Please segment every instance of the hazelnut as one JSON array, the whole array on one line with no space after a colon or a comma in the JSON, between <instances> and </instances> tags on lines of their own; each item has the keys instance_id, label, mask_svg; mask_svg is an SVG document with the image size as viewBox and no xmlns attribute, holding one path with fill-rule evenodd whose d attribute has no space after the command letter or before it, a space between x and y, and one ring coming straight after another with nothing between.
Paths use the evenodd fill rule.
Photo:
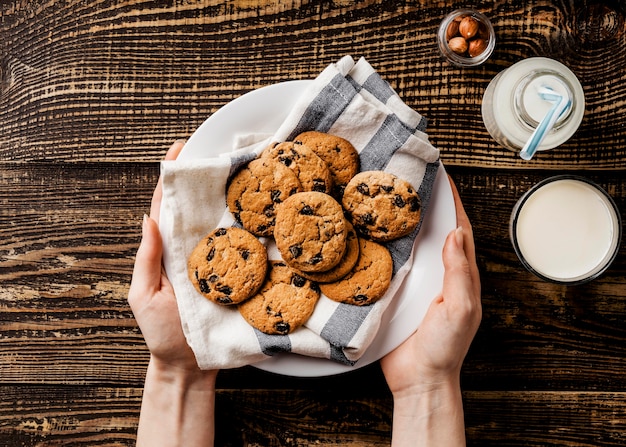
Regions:
<instances>
[{"instance_id":1,"label":"hazelnut","mask_svg":"<svg viewBox=\"0 0 626 447\"><path fill-rule=\"evenodd\" d=\"M451 21L446 31L446 41L448 41L457 35L459 31L459 21Z\"/></svg>"},{"instance_id":2,"label":"hazelnut","mask_svg":"<svg viewBox=\"0 0 626 447\"><path fill-rule=\"evenodd\" d=\"M481 54L487 47L487 41L481 38L477 38L470 41L468 47L468 52L470 56L471 57L475 57Z\"/></svg>"},{"instance_id":3,"label":"hazelnut","mask_svg":"<svg viewBox=\"0 0 626 447\"><path fill-rule=\"evenodd\" d=\"M456 53L462 55L468 50L468 44L466 40L462 37L453 37L448 43L449 49Z\"/></svg>"},{"instance_id":4,"label":"hazelnut","mask_svg":"<svg viewBox=\"0 0 626 447\"><path fill-rule=\"evenodd\" d=\"M459 34L466 39L470 39L475 36L478 32L479 28L479 22L472 17L468 16L461 20L459 27Z\"/></svg>"}]
</instances>

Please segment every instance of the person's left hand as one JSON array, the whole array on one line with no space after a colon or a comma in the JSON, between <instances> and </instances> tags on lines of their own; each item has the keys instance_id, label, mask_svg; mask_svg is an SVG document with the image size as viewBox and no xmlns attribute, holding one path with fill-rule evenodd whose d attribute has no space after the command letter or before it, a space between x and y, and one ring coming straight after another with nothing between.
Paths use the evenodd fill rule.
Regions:
<instances>
[{"instance_id":1,"label":"person's left hand","mask_svg":"<svg viewBox=\"0 0 626 447\"><path fill-rule=\"evenodd\" d=\"M198 368L195 357L185 338L182 328L174 290L162 267L162 256L163 246L158 224L162 194L161 180L159 179L153 197L149 216L144 216L142 240L137 252L133 275L129 291L128 300L151 354L152 360L161 368L169 368L197 372ZM165 160L175 160L184 145L184 142L175 142L167 152Z\"/></svg>"}]
</instances>

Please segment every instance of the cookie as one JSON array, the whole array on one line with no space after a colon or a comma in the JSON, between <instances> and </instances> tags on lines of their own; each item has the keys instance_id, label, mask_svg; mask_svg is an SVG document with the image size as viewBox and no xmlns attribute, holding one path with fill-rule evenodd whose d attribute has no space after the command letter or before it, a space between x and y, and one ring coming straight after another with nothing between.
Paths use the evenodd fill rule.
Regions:
<instances>
[{"instance_id":1,"label":"cookie","mask_svg":"<svg viewBox=\"0 0 626 447\"><path fill-rule=\"evenodd\" d=\"M337 265L340 261L346 248L347 230L346 221L340 204L329 195L318 192L303 192L292 195L278 207L274 232L275 243L284 261L293 268L307 272L315 272L326 271Z\"/></svg>"},{"instance_id":2,"label":"cookie","mask_svg":"<svg viewBox=\"0 0 626 447\"><path fill-rule=\"evenodd\" d=\"M244 229L230 227L215 229L199 242L192 252L188 260L188 269L189 277L198 292L208 299L219 304L227 305L240 303L256 293L264 281L267 269L267 251L258 239Z\"/></svg>"},{"instance_id":3,"label":"cookie","mask_svg":"<svg viewBox=\"0 0 626 447\"><path fill-rule=\"evenodd\" d=\"M333 196L340 198L346 185L352 177L358 173L359 169L359 156L357 151L351 143L347 140L338 136L316 131L308 131L298 135L293 141L305 145L315 152L327 165L331 173L333 184Z\"/></svg>"},{"instance_id":4,"label":"cookie","mask_svg":"<svg viewBox=\"0 0 626 447\"><path fill-rule=\"evenodd\" d=\"M309 148L305 145L292 142L283 142L266 148L261 155L263 157L268 157L276 160L293 170L300 181L302 185L303 191L314 191L326 193L330 193L332 188L332 180L329 168L326 163Z\"/></svg>"},{"instance_id":5,"label":"cookie","mask_svg":"<svg viewBox=\"0 0 626 447\"><path fill-rule=\"evenodd\" d=\"M245 229L258 236L271 236L274 230L276 206L291 195L302 190L302 186L295 173L289 168L277 161L267 158L260 158L251 161L241 170L237 173L228 186L226 199L228 207L235 218Z\"/></svg>"},{"instance_id":6,"label":"cookie","mask_svg":"<svg viewBox=\"0 0 626 447\"><path fill-rule=\"evenodd\" d=\"M421 213L421 204L419 195L410 183L390 173L379 171L366 171L358 174L349 182L345 189L342 201L347 216L359 234L376 241L389 241L411 233L418 225Z\"/></svg>"},{"instance_id":7,"label":"cookie","mask_svg":"<svg viewBox=\"0 0 626 447\"><path fill-rule=\"evenodd\" d=\"M301 276L282 261L271 261L267 278L259 292L249 299L238 306L239 312L250 325L262 332L273 335L286 335L301 326L309 319L320 296L320 290L317 284Z\"/></svg>"},{"instance_id":8,"label":"cookie","mask_svg":"<svg viewBox=\"0 0 626 447\"><path fill-rule=\"evenodd\" d=\"M306 278L321 283L335 282L344 277L350 272L357 262L359 255L359 243L357 234L352 225L346 220L347 229L346 249L342 258L338 264L333 268L324 272L299 272Z\"/></svg>"},{"instance_id":9,"label":"cookie","mask_svg":"<svg viewBox=\"0 0 626 447\"><path fill-rule=\"evenodd\" d=\"M360 253L357 263L350 273L339 281L320 285L321 291L330 299L343 303L362 306L371 304L379 300L386 292L391 282L393 269L393 261L387 248L380 244L359 237L359 245Z\"/></svg>"}]
</instances>

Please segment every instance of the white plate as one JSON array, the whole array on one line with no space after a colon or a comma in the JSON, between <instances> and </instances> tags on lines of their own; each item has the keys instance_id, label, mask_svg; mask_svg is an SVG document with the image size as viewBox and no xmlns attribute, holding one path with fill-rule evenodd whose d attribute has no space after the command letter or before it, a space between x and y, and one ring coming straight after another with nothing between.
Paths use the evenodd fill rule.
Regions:
<instances>
[{"instance_id":1,"label":"white plate","mask_svg":"<svg viewBox=\"0 0 626 447\"><path fill-rule=\"evenodd\" d=\"M431 301L441 290L443 277L442 248L447 234L456 227L456 217L452 193L443 165L438 172L429 208L415 245L413 267L382 317L381 328L362 358L353 366L343 365L331 360L308 357L292 354L279 354L253 365L259 369L284 375L305 377L326 376L355 370L378 360L398 346L417 329ZM302 80L279 83L249 92L227 104L207 119L191 136L180 154L178 159L188 159L212 157L231 150L235 135L247 133L272 133L276 131L299 96L311 81Z\"/></svg>"}]
</instances>

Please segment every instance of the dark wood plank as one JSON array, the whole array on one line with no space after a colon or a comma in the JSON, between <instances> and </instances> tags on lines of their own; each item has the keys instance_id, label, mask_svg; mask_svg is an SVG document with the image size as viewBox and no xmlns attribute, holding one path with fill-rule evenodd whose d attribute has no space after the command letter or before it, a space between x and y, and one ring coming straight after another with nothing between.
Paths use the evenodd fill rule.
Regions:
<instances>
[{"instance_id":1,"label":"dark wood plank","mask_svg":"<svg viewBox=\"0 0 626 447\"><path fill-rule=\"evenodd\" d=\"M440 59L434 40L439 22L449 10L466 5L451 3L446 7L422 1L311 3L291 2L278 8L271 2L226 2L214 5L184 3L158 8L139 0L124 2L74 0L70 2L9 2L3 6L0 40L0 160L157 160L160 155L159 148L192 133L200 123L228 101L255 88L289 79L310 78L344 55L365 56L399 92L406 102L430 118L429 132L434 143L442 149L445 160L453 164L554 169L624 169L625 111L626 53L623 6L616 1L600 5L589 1L553 2L538 0L513 4L490 2L483 4L496 29L498 45L491 59L479 69L459 69ZM580 79L587 97L586 116L578 133L565 145L526 164L510 151L501 148L488 136L479 113L483 91L491 77L520 59L534 56L550 56L568 65Z\"/></svg>"},{"instance_id":2,"label":"dark wood plank","mask_svg":"<svg viewBox=\"0 0 626 447\"><path fill-rule=\"evenodd\" d=\"M158 165L89 164L77 165L18 164L0 168L0 329L0 377L8 383L142 383L147 353L126 299L135 253L139 240L142 215L149 210L151 194L158 176Z\"/></svg>"},{"instance_id":3,"label":"dark wood plank","mask_svg":"<svg viewBox=\"0 0 626 447\"><path fill-rule=\"evenodd\" d=\"M218 390L216 445L223 447L247 446L286 447L301 445L388 446L390 441L392 403L389 396L369 397L351 391L299 390L244 391L237 389ZM625 393L526 391L473 391L464 393L468 446L612 446L623 446L626 430L626 397ZM141 388L83 387L79 386L61 387L38 386L12 387L0 387L3 397L0 403L0 444L8 446L133 446L142 392Z\"/></svg>"}]
</instances>

